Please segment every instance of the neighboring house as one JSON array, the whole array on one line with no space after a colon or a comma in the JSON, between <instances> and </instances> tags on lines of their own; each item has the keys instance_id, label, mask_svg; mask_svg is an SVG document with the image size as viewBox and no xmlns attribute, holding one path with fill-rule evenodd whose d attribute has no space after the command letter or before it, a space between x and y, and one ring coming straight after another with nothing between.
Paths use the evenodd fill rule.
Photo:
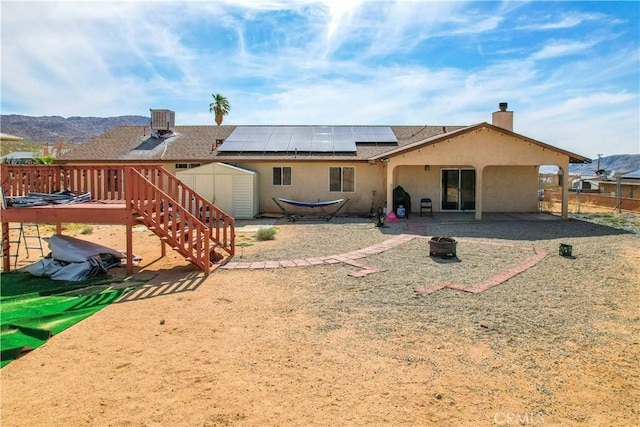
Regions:
<instances>
[{"instance_id":1,"label":"neighboring house","mask_svg":"<svg viewBox=\"0 0 640 427\"><path fill-rule=\"evenodd\" d=\"M599 188L600 178L596 175L570 175L569 179L571 183L570 191L578 191L599 192Z\"/></svg>"},{"instance_id":2,"label":"neighboring house","mask_svg":"<svg viewBox=\"0 0 640 427\"><path fill-rule=\"evenodd\" d=\"M640 169L632 172L622 174L618 176L603 176L600 181L598 181L600 191L601 193L613 196L619 196L626 199L640 199Z\"/></svg>"},{"instance_id":3,"label":"neighboring house","mask_svg":"<svg viewBox=\"0 0 640 427\"><path fill-rule=\"evenodd\" d=\"M26 164L30 164L34 163L34 159L39 155L34 152L18 151L16 152L12 152L0 157L0 163Z\"/></svg>"},{"instance_id":4,"label":"neighboring house","mask_svg":"<svg viewBox=\"0 0 640 427\"><path fill-rule=\"evenodd\" d=\"M34 153L30 152L13 152L0 157L0 163L33 163ZM0 145L4 142L17 142L24 141L22 137L17 136L4 133L0 133Z\"/></svg>"},{"instance_id":5,"label":"neighboring house","mask_svg":"<svg viewBox=\"0 0 640 427\"><path fill-rule=\"evenodd\" d=\"M3 141L12 142L16 142L23 141L23 138L21 137L0 132L0 142L5 142Z\"/></svg>"},{"instance_id":6,"label":"neighboring house","mask_svg":"<svg viewBox=\"0 0 640 427\"><path fill-rule=\"evenodd\" d=\"M568 177L569 163L587 163L591 160L513 132L513 112L507 110L507 103L500 103L500 110L493 113L492 122L463 126L175 126L175 114L168 110L151 110L151 127L125 126L116 128L58 157L55 163L92 164L116 163L162 165L230 215L241 218L279 210L272 197L311 202L350 198L342 213L369 214L384 206L392 209L394 188L401 186L411 197L410 212L419 212L421 197L432 198L434 212L475 212L475 218L480 220L483 212L538 212L539 166L556 164L563 176ZM562 218L568 218L568 185L563 185Z\"/></svg>"}]
</instances>

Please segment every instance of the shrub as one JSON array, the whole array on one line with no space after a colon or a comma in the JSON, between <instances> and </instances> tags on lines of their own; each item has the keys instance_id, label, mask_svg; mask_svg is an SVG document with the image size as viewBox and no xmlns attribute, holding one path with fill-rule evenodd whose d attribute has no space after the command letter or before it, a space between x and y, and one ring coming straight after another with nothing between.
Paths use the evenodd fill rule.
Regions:
<instances>
[{"instance_id":1,"label":"shrub","mask_svg":"<svg viewBox=\"0 0 640 427\"><path fill-rule=\"evenodd\" d=\"M276 231L277 231L275 227L263 227L259 228L256 234L256 238L258 241L273 240L275 237Z\"/></svg>"},{"instance_id":2,"label":"shrub","mask_svg":"<svg viewBox=\"0 0 640 427\"><path fill-rule=\"evenodd\" d=\"M92 234L94 230L94 227L90 225L85 225L79 230L80 234L85 235Z\"/></svg>"},{"instance_id":3,"label":"shrub","mask_svg":"<svg viewBox=\"0 0 640 427\"><path fill-rule=\"evenodd\" d=\"M66 223L62 225L62 229L74 235L79 234L87 235L92 234L94 230L94 226L90 225L75 223Z\"/></svg>"}]
</instances>

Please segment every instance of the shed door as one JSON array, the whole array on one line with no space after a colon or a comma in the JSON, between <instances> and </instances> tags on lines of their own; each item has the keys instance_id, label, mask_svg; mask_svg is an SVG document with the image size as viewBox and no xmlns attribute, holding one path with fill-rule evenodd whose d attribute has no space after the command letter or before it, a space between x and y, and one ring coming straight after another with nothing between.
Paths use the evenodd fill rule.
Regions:
<instances>
[{"instance_id":1,"label":"shed door","mask_svg":"<svg viewBox=\"0 0 640 427\"><path fill-rule=\"evenodd\" d=\"M209 201L213 201L214 191L214 183L211 175L195 175L191 181L195 181L192 183L190 183L186 180L182 180L188 185L192 185L195 190L204 198Z\"/></svg>"},{"instance_id":2,"label":"shed door","mask_svg":"<svg viewBox=\"0 0 640 427\"><path fill-rule=\"evenodd\" d=\"M250 176L238 175L234 175L234 211L233 216L239 218L251 218L254 216L253 207L253 181Z\"/></svg>"},{"instance_id":3,"label":"shed door","mask_svg":"<svg viewBox=\"0 0 640 427\"><path fill-rule=\"evenodd\" d=\"M221 174L217 175L214 175L215 189L215 199L214 204L220 209L229 215L234 216L233 201L233 175L227 174L226 175Z\"/></svg>"}]
</instances>

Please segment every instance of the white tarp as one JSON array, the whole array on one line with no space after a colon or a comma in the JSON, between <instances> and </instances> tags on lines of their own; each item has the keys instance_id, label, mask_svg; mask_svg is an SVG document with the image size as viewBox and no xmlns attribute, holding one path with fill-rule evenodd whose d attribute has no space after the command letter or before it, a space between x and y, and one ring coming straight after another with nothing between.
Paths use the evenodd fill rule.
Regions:
<instances>
[{"instance_id":1,"label":"white tarp","mask_svg":"<svg viewBox=\"0 0 640 427\"><path fill-rule=\"evenodd\" d=\"M90 278L112 266L120 263L113 263L113 259L120 260L127 257L121 252L104 246L67 236L54 235L47 239L51 252L49 256L25 267L26 271L35 276L48 277L55 280L63 280L78 281Z\"/></svg>"},{"instance_id":2,"label":"white tarp","mask_svg":"<svg viewBox=\"0 0 640 427\"><path fill-rule=\"evenodd\" d=\"M51 257L58 260L69 262L82 262L90 258L104 254L109 254L122 259L126 257L123 253L105 246L85 241L68 236L58 235L53 235L48 240L48 244L51 251Z\"/></svg>"}]
</instances>

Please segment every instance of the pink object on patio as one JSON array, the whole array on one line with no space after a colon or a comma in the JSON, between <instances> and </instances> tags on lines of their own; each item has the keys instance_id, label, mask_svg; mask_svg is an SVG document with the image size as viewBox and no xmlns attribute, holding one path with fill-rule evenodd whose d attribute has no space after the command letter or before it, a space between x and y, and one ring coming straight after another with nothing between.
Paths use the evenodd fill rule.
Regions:
<instances>
[{"instance_id":1,"label":"pink object on patio","mask_svg":"<svg viewBox=\"0 0 640 427\"><path fill-rule=\"evenodd\" d=\"M387 214L386 218L386 222L391 223L397 223L400 221L392 210Z\"/></svg>"}]
</instances>

